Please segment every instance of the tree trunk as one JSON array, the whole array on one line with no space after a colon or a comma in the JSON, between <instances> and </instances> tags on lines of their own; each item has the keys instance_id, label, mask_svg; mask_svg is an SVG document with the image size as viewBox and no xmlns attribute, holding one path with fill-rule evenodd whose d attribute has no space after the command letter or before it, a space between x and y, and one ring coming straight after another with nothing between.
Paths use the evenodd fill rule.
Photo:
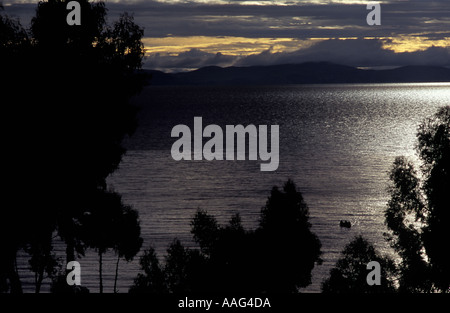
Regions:
<instances>
[{"instance_id":1,"label":"tree trunk","mask_svg":"<svg viewBox=\"0 0 450 313\"><path fill-rule=\"evenodd\" d=\"M23 291L20 279L17 271L16 258L16 249L12 248L6 250L10 250L5 253L6 255L3 257L5 262L6 263L0 262L0 264L5 264L5 268L4 268L6 276L10 283L10 292L15 294L19 293L23 293Z\"/></svg>"},{"instance_id":2,"label":"tree trunk","mask_svg":"<svg viewBox=\"0 0 450 313\"><path fill-rule=\"evenodd\" d=\"M14 264L15 272L18 273L17 257L17 252L14 256Z\"/></svg>"},{"instance_id":3,"label":"tree trunk","mask_svg":"<svg viewBox=\"0 0 450 313\"><path fill-rule=\"evenodd\" d=\"M74 240L66 240L66 266L70 261L74 261L75 259L75 245L73 241Z\"/></svg>"},{"instance_id":4,"label":"tree trunk","mask_svg":"<svg viewBox=\"0 0 450 313\"><path fill-rule=\"evenodd\" d=\"M40 289L42 284L43 278L43 271L45 270L41 269L43 270L39 270L39 272L36 272L36 277L35 282L36 286L35 289L35 293L40 293Z\"/></svg>"},{"instance_id":5,"label":"tree trunk","mask_svg":"<svg viewBox=\"0 0 450 313\"><path fill-rule=\"evenodd\" d=\"M120 258L120 256L119 254L117 259L116 266L115 274L114 287L114 293L118 293L118 290L116 289L117 285L118 274L118 270Z\"/></svg>"}]
</instances>

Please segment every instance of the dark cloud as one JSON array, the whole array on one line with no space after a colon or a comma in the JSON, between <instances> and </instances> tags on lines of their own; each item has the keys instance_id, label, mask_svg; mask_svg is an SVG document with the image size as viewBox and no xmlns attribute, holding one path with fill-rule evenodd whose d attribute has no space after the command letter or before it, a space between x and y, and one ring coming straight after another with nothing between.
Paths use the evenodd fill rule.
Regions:
<instances>
[{"instance_id":1,"label":"dark cloud","mask_svg":"<svg viewBox=\"0 0 450 313\"><path fill-rule=\"evenodd\" d=\"M135 8L135 16L146 28L146 36L153 37L158 37L170 34L177 36L225 36L258 37L328 38L332 37L393 36L399 34L405 35L426 32L433 34L450 29L450 4L439 1L408 1L382 5L382 25L373 27L367 25L366 18L368 11L365 5L359 4L347 4L315 5L309 4L294 6L280 6L270 5L262 6L229 4L225 5L206 5L181 4L173 5L148 3L139 8ZM124 7L117 5L118 12Z\"/></svg>"},{"instance_id":2,"label":"dark cloud","mask_svg":"<svg viewBox=\"0 0 450 313\"><path fill-rule=\"evenodd\" d=\"M341 37L384 36L415 34L423 32L439 36L439 32L444 31L448 32L450 28L450 4L448 0L423 0L391 1L381 6L382 14L382 25L373 27L366 25L366 18L368 11L365 4L336 4L322 5L307 3L300 1L291 1L296 4L291 6L263 5L241 5L235 1L231 1L226 4L213 4L189 2L172 4L154 1L134 1L114 3L107 3L110 20L115 20L122 11L133 12L138 23L145 27L146 37L161 37L171 34L175 36L228 36L251 37L284 37L305 38L314 37L318 38ZM7 11L24 18L22 24L27 25L35 11L36 3L31 4L16 4L6 7Z\"/></svg>"},{"instance_id":3,"label":"dark cloud","mask_svg":"<svg viewBox=\"0 0 450 313\"><path fill-rule=\"evenodd\" d=\"M269 51L265 51L259 54L249 56L237 61L235 65L242 66L299 63L313 61L325 61L359 67L397 66L414 65L425 65L450 66L450 48L432 47L422 51L395 53L393 50L383 49L383 44L380 40L372 39L352 39L344 40L332 39L319 42L311 47L288 53L272 53Z\"/></svg>"},{"instance_id":4,"label":"dark cloud","mask_svg":"<svg viewBox=\"0 0 450 313\"><path fill-rule=\"evenodd\" d=\"M404 0L390 1L381 5L381 26L367 26L366 21L367 10L365 4L336 4L321 5L295 1L293 6L262 5L242 5L237 1L229 1L225 4L215 4L188 2L172 4L150 0L146 1L107 2L110 22L116 20L121 12L127 11L134 13L136 22L145 28L145 37L188 36L229 36L255 38L296 38L300 39L319 38L327 39L334 38L394 37L399 38L404 36L423 37L436 40L450 37L450 0ZM295 63L307 61L328 61L357 66L364 66L422 64L449 65L449 49L432 47L424 51L397 53L382 48L382 43L377 40L348 40L344 41L335 39L321 42L309 48L290 52L275 52L268 50L256 55L241 57L219 54L213 54L194 49L176 56L159 54L150 56L146 61L146 67L170 69L184 69L212 65L226 66L231 65L242 65ZM28 4L14 4L14 0L8 0L9 6L5 6L6 12L21 19L23 25L28 25L35 11L36 3Z\"/></svg>"}]
</instances>

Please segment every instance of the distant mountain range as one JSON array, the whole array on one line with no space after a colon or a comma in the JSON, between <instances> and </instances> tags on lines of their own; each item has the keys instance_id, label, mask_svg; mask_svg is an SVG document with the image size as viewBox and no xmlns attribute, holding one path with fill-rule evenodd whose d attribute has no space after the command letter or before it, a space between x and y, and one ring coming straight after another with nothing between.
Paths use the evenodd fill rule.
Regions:
<instances>
[{"instance_id":1,"label":"distant mountain range","mask_svg":"<svg viewBox=\"0 0 450 313\"><path fill-rule=\"evenodd\" d=\"M309 63L266 66L236 67L227 67L225 68L213 66L201 68L190 72L172 73L171 74L153 70L146 70L147 73L151 75L150 84L153 85L275 85L298 84L356 83L396 83L419 82L450 82L450 69L445 67L425 66L408 66L385 70L377 70L361 69L353 67L324 62L307 62Z\"/></svg>"}]
</instances>

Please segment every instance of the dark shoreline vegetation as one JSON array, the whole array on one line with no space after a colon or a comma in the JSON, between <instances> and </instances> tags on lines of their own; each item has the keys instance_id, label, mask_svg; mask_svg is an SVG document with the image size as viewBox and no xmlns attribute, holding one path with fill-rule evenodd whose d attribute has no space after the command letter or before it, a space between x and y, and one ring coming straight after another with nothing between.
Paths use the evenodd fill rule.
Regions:
<instances>
[{"instance_id":1,"label":"dark shoreline vegetation","mask_svg":"<svg viewBox=\"0 0 450 313\"><path fill-rule=\"evenodd\" d=\"M107 10L104 3L80 0L83 12L82 26L73 29L66 24L66 1L52 0L39 3L29 30L25 30L17 20L11 19L0 7L0 47L3 114L9 120L4 125L6 156L7 169L4 174L6 203L0 214L0 293L23 293L22 284L17 271L17 252L24 250L29 256L29 268L34 274L35 291L40 293L43 280L52 280L51 293L75 293L90 292L84 287L67 285L65 265L70 261L81 260L88 249L96 251L99 259L99 291L103 292L103 256L108 249L116 253L115 276L117 281L121 258L129 262L144 248L138 212L122 201L121 195L107 187L106 178L117 169L125 152L121 142L137 128L137 109L130 104L130 98L141 90L148 78L141 69L144 50L142 42L143 30L134 23L133 16L126 13L110 26L106 21ZM239 215L234 215L224 227L204 210L198 210L191 223L191 231L198 248L187 248L176 238L170 245L162 263L152 247L146 247L140 261L142 272L138 273L129 291L134 293L241 292L262 293L266 292L293 293L311 284L311 270L321 263L321 242L311 230L308 207L292 179L287 181L282 188L274 187L260 213L259 226L253 230L243 229ZM450 106L446 106L420 124L417 134L417 151L422 163L418 170L404 157L397 157L390 172L389 200L385 211L386 237L398 256L395 261L381 254L364 237L357 237L344 248L340 258L322 285L323 293L406 293L449 292L450 270L446 249L442 245L450 236ZM370 286L366 283L367 265L371 260L381 263L382 277L381 285ZM57 259L52 247L55 235L65 243L66 260ZM319 63L326 67L335 65Z\"/></svg>"}]
</instances>

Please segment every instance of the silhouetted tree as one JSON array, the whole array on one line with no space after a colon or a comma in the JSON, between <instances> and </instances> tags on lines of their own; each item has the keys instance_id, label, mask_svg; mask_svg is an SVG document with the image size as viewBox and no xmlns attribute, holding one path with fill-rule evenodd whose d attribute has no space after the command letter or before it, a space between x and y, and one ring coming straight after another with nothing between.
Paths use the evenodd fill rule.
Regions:
<instances>
[{"instance_id":1,"label":"silhouetted tree","mask_svg":"<svg viewBox=\"0 0 450 313\"><path fill-rule=\"evenodd\" d=\"M265 207L261 211L261 218L259 227L254 231L245 231L241 224L241 220L239 215L234 216L226 227L219 227L215 219L202 211L197 212L192 224L192 231L194 238L209 261L209 265L206 269L212 271L207 277L214 277L209 283L214 290L225 291L282 292L297 292L299 288L307 286L311 283L311 272L316 262L320 265L320 239L310 230L309 215L309 210L301 194L297 189L293 181L288 180L283 187L282 191L274 186Z\"/></svg>"},{"instance_id":2,"label":"silhouetted tree","mask_svg":"<svg viewBox=\"0 0 450 313\"><path fill-rule=\"evenodd\" d=\"M216 219L212 216L208 215L206 211L198 210L195 215L191 223L191 232L193 236L194 241L198 243L202 252L203 253L209 256L211 253L220 235L220 228L218 223Z\"/></svg>"},{"instance_id":3,"label":"silhouetted tree","mask_svg":"<svg viewBox=\"0 0 450 313\"><path fill-rule=\"evenodd\" d=\"M86 246L84 220L85 214L91 212L85 208L95 202L98 192L106 190L106 178L117 168L126 149L121 145L124 137L132 134L136 126L136 109L129 102L130 97L141 89L145 80L138 73L144 53L142 41L143 30L134 23L132 15L124 14L110 27L106 22L106 8L104 2L77 1L81 4L81 26L69 26L66 22L66 0L39 1L29 34L21 27L20 23L0 12L0 58L2 62L1 80L2 90L2 115L14 129L4 143L9 151L5 161L10 167L3 177L8 183L6 194L8 203L15 203L9 209L1 210L0 241L4 254L0 266L0 285L13 292L21 292L20 281L14 268L16 254L18 249L30 246L35 270L45 268L34 263L38 260L50 260L47 245L55 231L67 243L66 256L67 262L83 255Z\"/></svg>"},{"instance_id":4,"label":"silhouetted tree","mask_svg":"<svg viewBox=\"0 0 450 313\"><path fill-rule=\"evenodd\" d=\"M165 258L164 274L168 291L172 293L197 292L205 292L209 286L204 281L206 273L210 273L207 269L207 261L200 251L196 249L185 248L178 239L175 239L167 250L167 254Z\"/></svg>"},{"instance_id":5,"label":"silhouetted tree","mask_svg":"<svg viewBox=\"0 0 450 313\"><path fill-rule=\"evenodd\" d=\"M126 12L121 15L119 20L114 24L112 28L108 28L104 36L107 38L101 42L102 48L107 50L112 57L112 61L122 68L132 72L142 66L142 60L144 56L144 46L141 40L144 34L144 30L134 23L133 15L131 15Z\"/></svg>"},{"instance_id":6,"label":"silhouetted tree","mask_svg":"<svg viewBox=\"0 0 450 313\"><path fill-rule=\"evenodd\" d=\"M20 181L17 177L18 173L10 167L3 172L3 179L8 182L4 188L4 202L12 205L4 206L0 212L0 244L2 251L2 255L0 259L0 291L18 293L22 292L22 286L16 268L16 252L19 247L24 245L29 234L27 222L21 218L24 214L17 209L18 204L16 200L19 196L19 192L11 193L15 186L20 186ZM0 60L1 64L0 79L2 102L2 124L2 130L5 134L9 133L6 125L15 125L11 123L6 123L6 119L11 117L13 102L10 102L15 98L11 95L18 89L11 82L18 82L24 67L20 63L30 44L29 39L25 30L18 21L11 18L5 14L3 6L0 5ZM18 144L9 136L5 136L4 146L13 150ZM15 159L14 152L10 153L4 153L3 158L5 164L11 165ZM25 213L28 211L25 207Z\"/></svg>"},{"instance_id":7,"label":"silhouetted tree","mask_svg":"<svg viewBox=\"0 0 450 313\"><path fill-rule=\"evenodd\" d=\"M103 280L102 276L103 268L103 255L109 249L115 249L119 257L123 257L127 260L131 260L138 252L142 244L142 239L140 236L140 229L137 211L123 204L122 200L120 195L112 191L107 191L99 190L97 195L87 207L81 222L83 226L83 241L87 246L96 250L99 256L99 283L100 293L103 293ZM116 262L116 276L118 270L117 268L118 264Z\"/></svg>"},{"instance_id":8,"label":"silhouetted tree","mask_svg":"<svg viewBox=\"0 0 450 313\"><path fill-rule=\"evenodd\" d=\"M73 249L83 252L77 238L79 229L72 223L83 215L82 207L96 188L105 188L105 178L118 167L125 150L120 144L125 135L132 133L136 125L135 116L136 110L129 104L128 99L133 93L137 92L142 84L136 77L134 71L140 67L143 54L142 40L143 30L134 24L132 16L125 14L113 26L113 31L106 23L106 8L103 2L90 3L86 0L80 1L82 18L80 27L69 26L66 22L66 1L54 0L46 2L39 2L31 27L37 53L43 67L38 69L57 79L52 82L52 97L46 101L49 112L61 112L51 124L59 130L59 136L63 135L66 140L53 142L61 156L51 168L58 166L67 170L60 174L71 176L70 182L75 188L66 188L58 192L66 198L75 198L75 204L61 208L59 216L59 233L68 245L68 259L74 259ZM55 173L55 181L63 180L59 173ZM77 195L66 194L76 189Z\"/></svg>"},{"instance_id":9,"label":"silhouetted tree","mask_svg":"<svg viewBox=\"0 0 450 313\"><path fill-rule=\"evenodd\" d=\"M48 278L53 279L56 274L57 274L58 270L59 263L53 252L53 248L51 240L51 236L46 236L43 238L35 238L26 246L25 250L31 255L31 259L29 260L30 270L35 273L35 292L39 293L44 278Z\"/></svg>"},{"instance_id":10,"label":"silhouetted tree","mask_svg":"<svg viewBox=\"0 0 450 313\"><path fill-rule=\"evenodd\" d=\"M256 233L263 238L264 246L261 265L267 268L275 268L276 270L265 273L264 290L279 292L295 292L298 288L305 287L311 283L311 272L315 264L321 264L321 244L319 239L311 230L311 225L309 222L309 209L302 196L292 180L288 180L285 184L282 191L275 187L273 189L265 207L262 208L260 226Z\"/></svg>"},{"instance_id":11,"label":"silhouetted tree","mask_svg":"<svg viewBox=\"0 0 450 313\"><path fill-rule=\"evenodd\" d=\"M220 226L217 222L215 218L209 215L204 211L198 210L191 224L191 231L195 241L199 244L201 252L207 262L202 269L197 275L200 281L198 291L235 292L256 291L259 289L261 273L258 269L259 255L262 243L258 242L254 232L245 230L242 226L239 214L234 215L226 226Z\"/></svg>"},{"instance_id":12,"label":"silhouetted tree","mask_svg":"<svg viewBox=\"0 0 450 313\"><path fill-rule=\"evenodd\" d=\"M400 257L399 271L400 269L399 288L399 292L423 292L430 291L432 286L429 267L425 258L421 236L420 229L414 226L414 222L420 222L423 218L425 206L421 195L419 179L412 163L401 157L395 159L390 178L393 184L390 188L391 199L388 202L388 206L385 212L385 219L388 229L392 231L392 235L387 235L387 239L391 242L392 247L396 250ZM413 213L414 217L408 218Z\"/></svg>"},{"instance_id":13,"label":"silhouetted tree","mask_svg":"<svg viewBox=\"0 0 450 313\"><path fill-rule=\"evenodd\" d=\"M138 273L136 278L134 280L134 284L130 287L129 292L132 293L165 293L169 290L167 288L164 270L160 264L155 251L152 247L149 249L144 251L144 254L140 258L140 264L141 268L144 272L144 274Z\"/></svg>"},{"instance_id":14,"label":"silhouetted tree","mask_svg":"<svg viewBox=\"0 0 450 313\"><path fill-rule=\"evenodd\" d=\"M396 291L395 285L396 273L396 268L393 260L387 257L381 256L376 250L373 245L361 236L358 236L345 246L341 258L337 261L335 266L330 272L330 276L322 284L322 292L327 293L388 293ZM368 285L366 279L369 272L366 265L372 261L376 261L380 263L381 277L380 285Z\"/></svg>"},{"instance_id":15,"label":"silhouetted tree","mask_svg":"<svg viewBox=\"0 0 450 313\"><path fill-rule=\"evenodd\" d=\"M96 250L99 256L99 289L100 293L103 293L103 280L102 276L103 268L103 255L109 248L113 248L115 244L114 236L116 231L116 220L120 217L122 205L120 195L113 192L107 192L99 190L97 195L89 205L81 221L83 228L83 236L82 240L88 247Z\"/></svg>"},{"instance_id":16,"label":"silhouetted tree","mask_svg":"<svg viewBox=\"0 0 450 313\"><path fill-rule=\"evenodd\" d=\"M13 57L15 53L20 53L25 47L30 45L28 34L19 21L11 18L4 13L4 8L0 2L0 54L2 57L2 59L8 57ZM6 62L1 66L8 66Z\"/></svg>"},{"instance_id":17,"label":"silhouetted tree","mask_svg":"<svg viewBox=\"0 0 450 313\"><path fill-rule=\"evenodd\" d=\"M115 243L114 250L116 251L117 257L114 285L114 292L118 292L117 287L118 270L120 258L124 258L128 262L132 261L141 248L143 240L141 237L141 230L139 222L138 212L129 206L122 206L122 217L119 218L117 222L115 236Z\"/></svg>"},{"instance_id":18,"label":"silhouetted tree","mask_svg":"<svg viewBox=\"0 0 450 313\"><path fill-rule=\"evenodd\" d=\"M450 188L450 106L442 107L433 117L425 120L419 127L417 136L418 140L417 150L422 161L421 176L417 172L412 163L403 157L396 158L390 174L392 184L389 190L391 197L385 212L386 224L392 233L389 239L401 258L400 269L400 283L399 290L409 292L427 292L437 290L444 292L449 292L450 278L450 264L447 259L447 250L442 246L447 238L450 238L450 196L449 192ZM422 176L423 182L418 178Z\"/></svg>"},{"instance_id":19,"label":"silhouetted tree","mask_svg":"<svg viewBox=\"0 0 450 313\"><path fill-rule=\"evenodd\" d=\"M425 225L422 236L425 248L430 261L431 269L435 286L442 291L450 292L450 264L447 251L442 246L443 240L450 238L450 129L450 105L442 108L432 117L427 119L420 125L417 136L418 138L418 144L417 148L423 165L422 170L424 175L423 188L426 197L427 209L424 214L425 216Z\"/></svg>"},{"instance_id":20,"label":"silhouetted tree","mask_svg":"<svg viewBox=\"0 0 450 313\"><path fill-rule=\"evenodd\" d=\"M234 215L226 226L220 226L216 219L202 210L197 211L191 223L191 230L195 242L199 245L199 249L185 248L179 240L175 240L168 249L164 267L160 267L154 254L141 258L141 264L145 274L139 274L130 292L155 292L155 286L166 286L166 290L173 293L190 292L298 292L298 288L306 286L311 283L311 271L315 263L320 263L320 241L310 230L308 209L294 183L289 180L282 191L274 187L266 206L262 209L260 226L254 231L248 231L243 228L239 214ZM161 270L166 284L152 283L152 275L159 278Z\"/></svg>"}]
</instances>

